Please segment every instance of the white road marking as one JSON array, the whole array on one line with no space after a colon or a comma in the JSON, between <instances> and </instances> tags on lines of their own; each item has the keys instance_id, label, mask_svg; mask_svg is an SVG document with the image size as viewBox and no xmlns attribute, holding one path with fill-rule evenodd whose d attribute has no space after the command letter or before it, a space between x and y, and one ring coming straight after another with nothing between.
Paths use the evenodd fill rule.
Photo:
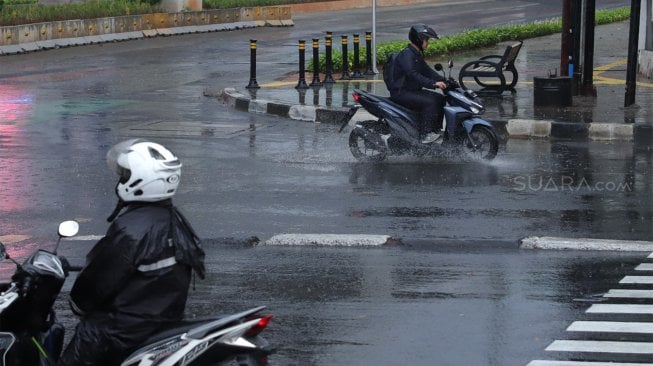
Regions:
<instances>
[{"instance_id":1,"label":"white road marking","mask_svg":"<svg viewBox=\"0 0 653 366\"><path fill-rule=\"evenodd\" d=\"M653 276L626 276L618 283L623 284L653 284Z\"/></svg>"},{"instance_id":2,"label":"white road marking","mask_svg":"<svg viewBox=\"0 0 653 366\"><path fill-rule=\"evenodd\" d=\"M594 304L585 312L590 313L598 313L621 314L653 314L653 305L627 304Z\"/></svg>"},{"instance_id":3,"label":"white road marking","mask_svg":"<svg viewBox=\"0 0 653 366\"><path fill-rule=\"evenodd\" d=\"M642 263L635 268L635 270L644 271L653 271L653 263Z\"/></svg>"},{"instance_id":4,"label":"white road marking","mask_svg":"<svg viewBox=\"0 0 653 366\"><path fill-rule=\"evenodd\" d=\"M653 290L638 290L616 289L610 289L607 293L603 295L603 297L614 298L653 298Z\"/></svg>"},{"instance_id":5,"label":"white road marking","mask_svg":"<svg viewBox=\"0 0 653 366\"><path fill-rule=\"evenodd\" d=\"M596 332L619 333L628 333L649 334L653 333L653 323L649 322L621 322L599 321L574 321L567 329L567 331L574 332Z\"/></svg>"},{"instance_id":6,"label":"white road marking","mask_svg":"<svg viewBox=\"0 0 653 366\"><path fill-rule=\"evenodd\" d=\"M337 234L280 234L272 237L263 243L265 245L300 245L308 246L306 245L343 246L379 246L387 244L395 244L398 242L391 237L386 235L371 235Z\"/></svg>"},{"instance_id":7,"label":"white road marking","mask_svg":"<svg viewBox=\"0 0 653 366\"><path fill-rule=\"evenodd\" d=\"M572 340L555 340L545 350L550 351L577 352L602 353L616 353L639 354L653 354L653 343L649 342L628 342L606 341L594 341Z\"/></svg>"},{"instance_id":8,"label":"white road marking","mask_svg":"<svg viewBox=\"0 0 653 366\"><path fill-rule=\"evenodd\" d=\"M653 242L647 241L614 240L608 239L574 238L546 237L525 237L518 242L521 249L541 249L564 250L598 250L621 251L645 251L650 252L653 247Z\"/></svg>"},{"instance_id":9,"label":"white road marking","mask_svg":"<svg viewBox=\"0 0 653 366\"><path fill-rule=\"evenodd\" d=\"M527 366L653 366L653 364L649 363L624 363L602 362L596 362L574 361L562 361L540 360L535 360L530 362Z\"/></svg>"}]
</instances>

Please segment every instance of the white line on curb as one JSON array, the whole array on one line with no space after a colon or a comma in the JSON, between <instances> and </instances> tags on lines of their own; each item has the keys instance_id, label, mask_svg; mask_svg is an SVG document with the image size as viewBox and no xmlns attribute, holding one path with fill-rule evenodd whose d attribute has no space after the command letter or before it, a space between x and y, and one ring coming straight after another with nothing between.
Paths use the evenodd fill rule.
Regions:
<instances>
[{"instance_id":1,"label":"white line on curb","mask_svg":"<svg viewBox=\"0 0 653 366\"><path fill-rule=\"evenodd\" d=\"M379 246L387 244L397 244L398 240L386 235L342 234L278 234L263 242L264 245L275 245L304 246L308 245L337 246Z\"/></svg>"},{"instance_id":2,"label":"white line on curb","mask_svg":"<svg viewBox=\"0 0 653 366\"><path fill-rule=\"evenodd\" d=\"M599 250L622 251L653 251L653 242L647 241L635 241L619 240L601 239L579 238L540 237L527 237L520 240L519 247L523 249L545 249L562 250L566 249L575 250Z\"/></svg>"}]
</instances>

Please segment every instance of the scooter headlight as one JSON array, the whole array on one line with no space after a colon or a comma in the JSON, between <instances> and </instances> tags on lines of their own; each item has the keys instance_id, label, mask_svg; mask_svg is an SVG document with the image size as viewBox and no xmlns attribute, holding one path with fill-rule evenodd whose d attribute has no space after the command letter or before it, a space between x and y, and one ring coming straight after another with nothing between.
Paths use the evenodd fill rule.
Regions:
<instances>
[{"instance_id":1,"label":"scooter headlight","mask_svg":"<svg viewBox=\"0 0 653 366\"><path fill-rule=\"evenodd\" d=\"M473 114L479 114L481 112L480 109L474 106L471 106L470 109Z\"/></svg>"}]
</instances>

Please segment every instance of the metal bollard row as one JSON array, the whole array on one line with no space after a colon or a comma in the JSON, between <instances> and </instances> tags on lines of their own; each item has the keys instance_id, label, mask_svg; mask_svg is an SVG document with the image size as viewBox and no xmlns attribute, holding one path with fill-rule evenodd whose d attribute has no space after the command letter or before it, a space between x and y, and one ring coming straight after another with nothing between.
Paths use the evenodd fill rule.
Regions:
<instances>
[{"instance_id":1,"label":"metal bollard row","mask_svg":"<svg viewBox=\"0 0 653 366\"><path fill-rule=\"evenodd\" d=\"M316 38L312 39L313 61L313 78L309 86L305 79L305 40L299 40L298 50L299 52L299 79L295 89L306 89L310 87L319 87L323 85L335 83L333 76L333 60L332 56L333 48L333 37L332 32L327 31L325 38L325 75L324 80L320 81L319 58L319 39ZM374 69L372 63L372 32L365 32L366 50L366 68L365 72L361 72L360 58L360 39L359 34L353 34L353 54L354 58L351 72L349 69L348 50L348 35L341 35L341 42L342 64L340 80L346 81L354 79L362 79L367 75L375 75ZM260 88L256 79L256 58L257 40L250 40L250 48L251 52L250 63L250 80L246 88L251 89L256 89Z\"/></svg>"}]
</instances>

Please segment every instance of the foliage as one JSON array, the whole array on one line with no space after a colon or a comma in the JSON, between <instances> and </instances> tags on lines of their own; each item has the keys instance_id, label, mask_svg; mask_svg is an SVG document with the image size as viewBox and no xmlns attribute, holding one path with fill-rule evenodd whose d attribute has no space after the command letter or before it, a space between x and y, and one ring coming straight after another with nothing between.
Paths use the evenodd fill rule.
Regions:
<instances>
[{"instance_id":1,"label":"foliage","mask_svg":"<svg viewBox=\"0 0 653 366\"><path fill-rule=\"evenodd\" d=\"M4 5L11 5L30 4L35 4L39 1L37 0L3 0L5 1L0 1L0 3L4 3Z\"/></svg>"},{"instance_id":2,"label":"foliage","mask_svg":"<svg viewBox=\"0 0 653 366\"><path fill-rule=\"evenodd\" d=\"M206 9L218 9L231 8L242 7L265 6L283 5L305 3L324 1L325 0L203 0L203 7Z\"/></svg>"},{"instance_id":3,"label":"foliage","mask_svg":"<svg viewBox=\"0 0 653 366\"><path fill-rule=\"evenodd\" d=\"M442 37L429 43L429 47L425 51L425 57L432 57L446 55L457 52L496 45L501 42L528 39L558 33L562 31L562 22L560 17L547 20L538 21L522 24L517 24L487 28L479 28L466 30L458 34ZM630 7L621 8L596 11L596 24L600 25L630 19ZM376 48L377 65L383 65L387 59L387 55L393 52L400 52L409 43L403 39L402 41L394 41L378 44ZM333 50L333 71L341 71L342 61L342 56L341 52ZM320 70L325 70L325 56L320 55ZM350 69L353 62L353 52L348 52ZM362 60L359 65L365 65L364 52L361 52ZM312 72L312 60L307 69Z\"/></svg>"},{"instance_id":4,"label":"foliage","mask_svg":"<svg viewBox=\"0 0 653 366\"><path fill-rule=\"evenodd\" d=\"M0 25L5 26L75 19L87 19L152 13L161 11L158 5L152 4L138 0L133 1L127 0L114 0L108 1L96 0L82 3L75 3L55 5L41 5L37 4L15 5L11 6L5 5L0 13Z\"/></svg>"}]
</instances>

